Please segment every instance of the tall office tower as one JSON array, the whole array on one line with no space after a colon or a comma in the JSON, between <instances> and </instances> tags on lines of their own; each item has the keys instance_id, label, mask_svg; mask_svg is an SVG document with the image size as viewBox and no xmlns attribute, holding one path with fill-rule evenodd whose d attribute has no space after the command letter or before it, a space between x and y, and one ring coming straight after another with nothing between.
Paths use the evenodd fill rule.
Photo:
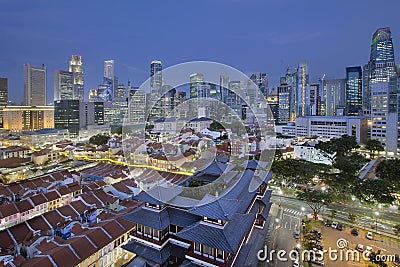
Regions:
<instances>
[{"instance_id":1,"label":"tall office tower","mask_svg":"<svg viewBox=\"0 0 400 267\"><path fill-rule=\"evenodd\" d=\"M158 60L153 60L150 65L150 86L152 91L155 90L159 90L163 84L162 69L162 62Z\"/></svg>"},{"instance_id":2,"label":"tall office tower","mask_svg":"<svg viewBox=\"0 0 400 267\"><path fill-rule=\"evenodd\" d=\"M274 86L271 91L271 93L270 91L267 98L267 102L269 106L274 119L274 123L276 124L279 123L280 119L279 118L279 95L277 90Z\"/></svg>"},{"instance_id":3,"label":"tall office tower","mask_svg":"<svg viewBox=\"0 0 400 267\"><path fill-rule=\"evenodd\" d=\"M370 138L380 140L386 149L386 155L396 155L398 146L398 114L397 77L394 55L394 51L390 28L378 28L374 34L372 39L370 59L368 65L369 65L368 86L370 92L363 92L371 95L366 97L371 99L371 110L370 114L371 124Z\"/></svg>"},{"instance_id":4,"label":"tall office tower","mask_svg":"<svg viewBox=\"0 0 400 267\"><path fill-rule=\"evenodd\" d=\"M265 97L267 97L269 93L268 82L268 76L266 73L256 72L257 73L253 73L250 77L250 80L256 84L259 89L264 96Z\"/></svg>"},{"instance_id":5,"label":"tall office tower","mask_svg":"<svg viewBox=\"0 0 400 267\"><path fill-rule=\"evenodd\" d=\"M114 95L114 97L119 98L127 98L126 87L124 84L119 84L116 88Z\"/></svg>"},{"instance_id":6,"label":"tall office tower","mask_svg":"<svg viewBox=\"0 0 400 267\"><path fill-rule=\"evenodd\" d=\"M77 99L81 101L84 101L84 76L83 69L82 56L78 55L72 55L69 64L69 72L73 73L73 99Z\"/></svg>"},{"instance_id":7,"label":"tall office tower","mask_svg":"<svg viewBox=\"0 0 400 267\"><path fill-rule=\"evenodd\" d=\"M104 75L103 77L114 80L114 60L108 60L104 61Z\"/></svg>"},{"instance_id":8,"label":"tall office tower","mask_svg":"<svg viewBox=\"0 0 400 267\"><path fill-rule=\"evenodd\" d=\"M110 102L113 100L115 87L114 89L115 82L114 69L114 60L107 60L105 61L104 62L104 70L103 83L98 86L98 94L101 100L103 101Z\"/></svg>"},{"instance_id":9,"label":"tall office tower","mask_svg":"<svg viewBox=\"0 0 400 267\"><path fill-rule=\"evenodd\" d=\"M306 116L315 116L320 115L320 87L319 89L320 84L318 83L313 83L315 84L311 84L306 88L309 90L309 94L307 91L306 98L307 108L306 112Z\"/></svg>"},{"instance_id":10,"label":"tall office tower","mask_svg":"<svg viewBox=\"0 0 400 267\"><path fill-rule=\"evenodd\" d=\"M89 90L88 99L89 102L95 102L102 101L102 100L99 95L99 90L96 88L94 88Z\"/></svg>"},{"instance_id":11,"label":"tall office tower","mask_svg":"<svg viewBox=\"0 0 400 267\"><path fill-rule=\"evenodd\" d=\"M59 129L68 129L69 131L70 137L76 137L79 135L80 121L80 104L79 100L59 100L54 102L54 128Z\"/></svg>"},{"instance_id":12,"label":"tall office tower","mask_svg":"<svg viewBox=\"0 0 400 267\"><path fill-rule=\"evenodd\" d=\"M198 96L198 87L202 84L204 83L204 75L200 73L194 73L190 75L190 98L197 98Z\"/></svg>"},{"instance_id":13,"label":"tall office tower","mask_svg":"<svg viewBox=\"0 0 400 267\"><path fill-rule=\"evenodd\" d=\"M290 108L289 106L290 111L289 116L290 116L289 121L293 123L298 115L298 109L297 105L298 101L297 90L297 72L290 72L290 68L287 68L285 76L281 77L280 80L280 84L283 85L291 86L292 87L291 91L290 104ZM279 88L278 90L278 95L279 93Z\"/></svg>"},{"instance_id":14,"label":"tall office tower","mask_svg":"<svg viewBox=\"0 0 400 267\"><path fill-rule=\"evenodd\" d=\"M238 114L241 114L242 104L242 100L237 93L242 87L242 83L239 81L230 81L228 87L228 89L226 97L224 101L224 102L227 106Z\"/></svg>"},{"instance_id":15,"label":"tall office tower","mask_svg":"<svg viewBox=\"0 0 400 267\"><path fill-rule=\"evenodd\" d=\"M229 76L227 75L220 75L220 82L219 86L220 88L219 90L221 94L221 98L222 102L224 102L228 93L229 83Z\"/></svg>"},{"instance_id":16,"label":"tall office tower","mask_svg":"<svg viewBox=\"0 0 400 267\"><path fill-rule=\"evenodd\" d=\"M306 113L307 105L307 93L308 95L307 88L306 88L309 84L309 73L308 66L307 62L300 62L297 69L297 104L298 116L307 116L307 111Z\"/></svg>"},{"instance_id":17,"label":"tall office tower","mask_svg":"<svg viewBox=\"0 0 400 267\"><path fill-rule=\"evenodd\" d=\"M371 113L371 90L370 85L371 87L370 80L370 74L371 66L372 62L370 60L368 63L363 66L363 72L362 70L363 75L362 86L363 86L362 97L362 109L363 115L370 119Z\"/></svg>"},{"instance_id":18,"label":"tall office tower","mask_svg":"<svg viewBox=\"0 0 400 267\"><path fill-rule=\"evenodd\" d=\"M128 123L143 123L148 118L145 118L146 114L146 95L144 91L137 88L132 88L129 92L129 103L128 108L129 106L128 117Z\"/></svg>"},{"instance_id":19,"label":"tall office tower","mask_svg":"<svg viewBox=\"0 0 400 267\"><path fill-rule=\"evenodd\" d=\"M289 122L294 122L294 121L296 117L295 99L296 97L295 90L292 84L282 83L277 87L278 93L278 122L276 123L282 124L286 124Z\"/></svg>"},{"instance_id":20,"label":"tall office tower","mask_svg":"<svg viewBox=\"0 0 400 267\"><path fill-rule=\"evenodd\" d=\"M3 109L7 106L8 102L8 79L6 78L0 78L0 126L3 127Z\"/></svg>"},{"instance_id":21,"label":"tall office tower","mask_svg":"<svg viewBox=\"0 0 400 267\"><path fill-rule=\"evenodd\" d=\"M25 63L24 68L24 102L26 106L46 106L46 87L47 77L46 73L47 71L45 65L40 66L42 67L34 66Z\"/></svg>"},{"instance_id":22,"label":"tall office tower","mask_svg":"<svg viewBox=\"0 0 400 267\"><path fill-rule=\"evenodd\" d=\"M91 125L104 125L105 118L104 103L105 102L80 102L79 105L79 129L84 129Z\"/></svg>"},{"instance_id":23,"label":"tall office tower","mask_svg":"<svg viewBox=\"0 0 400 267\"><path fill-rule=\"evenodd\" d=\"M327 106L326 99L326 94L327 96L326 88L327 90L326 85L325 74L322 74L324 75L320 78L319 79L319 83L320 93L319 91L320 99L320 105L319 109L320 111L319 115L322 116L326 116L326 104Z\"/></svg>"},{"instance_id":24,"label":"tall office tower","mask_svg":"<svg viewBox=\"0 0 400 267\"><path fill-rule=\"evenodd\" d=\"M61 100L72 100L76 99L74 93L74 74L71 72L60 70L55 70L54 73L54 101Z\"/></svg>"},{"instance_id":25,"label":"tall office tower","mask_svg":"<svg viewBox=\"0 0 400 267\"><path fill-rule=\"evenodd\" d=\"M347 67L346 70L346 115L351 116L355 116L362 115L362 78L363 80L362 73L362 69L360 65L355 67Z\"/></svg>"},{"instance_id":26,"label":"tall office tower","mask_svg":"<svg viewBox=\"0 0 400 267\"><path fill-rule=\"evenodd\" d=\"M324 85L325 89L323 90L325 94L324 93L325 111L325 116L339 116L338 109L344 109L345 107L345 93L346 79L326 79L324 83Z\"/></svg>"},{"instance_id":27,"label":"tall office tower","mask_svg":"<svg viewBox=\"0 0 400 267\"><path fill-rule=\"evenodd\" d=\"M104 119L107 123L108 124L114 126L121 126L123 123L124 118L128 107L127 98L115 97L114 98L112 102L104 102Z\"/></svg>"}]
</instances>

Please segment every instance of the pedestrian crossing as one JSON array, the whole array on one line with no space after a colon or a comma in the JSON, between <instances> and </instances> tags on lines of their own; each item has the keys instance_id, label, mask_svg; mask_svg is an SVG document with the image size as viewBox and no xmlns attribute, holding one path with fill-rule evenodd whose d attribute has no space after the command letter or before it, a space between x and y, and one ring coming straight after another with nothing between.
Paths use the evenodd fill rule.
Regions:
<instances>
[{"instance_id":1,"label":"pedestrian crossing","mask_svg":"<svg viewBox=\"0 0 400 267\"><path fill-rule=\"evenodd\" d=\"M292 214L296 216L300 216L303 214L301 213L303 212L294 210L286 208L282 211L284 211L284 213L288 214Z\"/></svg>"}]
</instances>

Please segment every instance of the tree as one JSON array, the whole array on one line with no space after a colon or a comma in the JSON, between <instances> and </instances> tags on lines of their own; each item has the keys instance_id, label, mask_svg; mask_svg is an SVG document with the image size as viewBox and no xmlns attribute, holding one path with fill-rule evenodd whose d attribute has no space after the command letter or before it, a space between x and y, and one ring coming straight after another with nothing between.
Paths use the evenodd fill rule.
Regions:
<instances>
[{"instance_id":1,"label":"tree","mask_svg":"<svg viewBox=\"0 0 400 267\"><path fill-rule=\"evenodd\" d=\"M389 182L385 180L379 179L372 180L366 179L357 184L353 193L357 197L361 200L368 203L374 204L378 203L387 204L391 204L395 199L393 193L395 189L394 185Z\"/></svg>"},{"instance_id":2,"label":"tree","mask_svg":"<svg viewBox=\"0 0 400 267\"><path fill-rule=\"evenodd\" d=\"M325 142L322 141L318 143L315 147L315 148L320 149L320 150L333 159L338 158L336 157L348 156L351 154L352 150L358 148L359 146L356 140L355 136L353 136L343 135L342 137L333 139Z\"/></svg>"},{"instance_id":3,"label":"tree","mask_svg":"<svg viewBox=\"0 0 400 267\"><path fill-rule=\"evenodd\" d=\"M121 126L119 126L115 128L112 132L113 133L119 135L123 134L122 133L122 131L123 127Z\"/></svg>"},{"instance_id":4,"label":"tree","mask_svg":"<svg viewBox=\"0 0 400 267\"><path fill-rule=\"evenodd\" d=\"M221 123L217 121L213 121L210 125L209 129L213 130L214 131L225 130L225 128Z\"/></svg>"},{"instance_id":5,"label":"tree","mask_svg":"<svg viewBox=\"0 0 400 267\"><path fill-rule=\"evenodd\" d=\"M400 224L395 224L397 225L393 226L393 230L396 235L399 236L400 236Z\"/></svg>"},{"instance_id":6,"label":"tree","mask_svg":"<svg viewBox=\"0 0 400 267\"><path fill-rule=\"evenodd\" d=\"M375 151L377 152L385 150L384 149L384 148L380 142L378 140L374 139L370 139L366 142L365 147L366 149L370 151L370 157L373 158Z\"/></svg>"},{"instance_id":7,"label":"tree","mask_svg":"<svg viewBox=\"0 0 400 267\"><path fill-rule=\"evenodd\" d=\"M321 211L323 206L328 204L332 202L332 197L331 195L318 190L306 190L306 191L298 193L297 196L300 200L305 201L310 208L311 208L313 212L313 216L315 220L318 220L318 215Z\"/></svg>"},{"instance_id":8,"label":"tree","mask_svg":"<svg viewBox=\"0 0 400 267\"><path fill-rule=\"evenodd\" d=\"M392 193L395 191L400 191L400 175L398 170L400 170L400 160L398 159L392 159L390 160L386 160L379 163L376 170L376 176L380 179L387 182L389 184L394 188Z\"/></svg>"},{"instance_id":9,"label":"tree","mask_svg":"<svg viewBox=\"0 0 400 267\"><path fill-rule=\"evenodd\" d=\"M89 139L89 141L90 143L95 145L97 146L102 145L107 143L110 138L110 136L105 134L98 134L93 136Z\"/></svg>"},{"instance_id":10,"label":"tree","mask_svg":"<svg viewBox=\"0 0 400 267\"><path fill-rule=\"evenodd\" d=\"M349 221L353 224L355 224L356 221L358 216L355 214L351 212L349 212L348 217Z\"/></svg>"}]
</instances>

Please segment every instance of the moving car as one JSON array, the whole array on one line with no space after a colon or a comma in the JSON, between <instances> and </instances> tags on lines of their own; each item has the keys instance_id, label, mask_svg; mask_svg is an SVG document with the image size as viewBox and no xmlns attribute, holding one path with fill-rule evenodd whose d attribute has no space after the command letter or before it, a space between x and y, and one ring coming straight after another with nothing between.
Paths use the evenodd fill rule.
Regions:
<instances>
[{"instance_id":1,"label":"moving car","mask_svg":"<svg viewBox=\"0 0 400 267\"><path fill-rule=\"evenodd\" d=\"M368 232L366 236L367 239L372 240L374 239L372 232Z\"/></svg>"}]
</instances>

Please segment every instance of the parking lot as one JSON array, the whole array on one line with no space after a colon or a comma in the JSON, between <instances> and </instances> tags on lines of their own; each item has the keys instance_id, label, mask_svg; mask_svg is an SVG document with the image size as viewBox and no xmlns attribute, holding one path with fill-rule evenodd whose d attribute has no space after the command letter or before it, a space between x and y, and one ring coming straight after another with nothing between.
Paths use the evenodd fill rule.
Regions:
<instances>
[{"instance_id":1,"label":"parking lot","mask_svg":"<svg viewBox=\"0 0 400 267\"><path fill-rule=\"evenodd\" d=\"M331 260L328 254L324 255L325 262L324 260L325 266L334 267L346 267L344 266L355 267L368 266L362 258L361 252L360 255L360 262L354 261L347 261L346 256L346 251L351 250L356 250L358 244L363 245L364 249L368 246L372 247L373 251L381 250L381 255L388 255L399 254L400 248L400 243L391 239L377 235L373 232L374 238L373 240L368 240L366 237L367 232L361 229L358 229L358 236L351 235L351 228L345 228L341 231L328 226L318 226L313 228L322 232L322 243L325 250L334 249L340 250L337 245L337 239L344 239L348 242L348 247L344 249L342 259L340 259L340 252L338 252L339 257L338 260ZM396 266L392 264L391 266Z\"/></svg>"}]
</instances>

